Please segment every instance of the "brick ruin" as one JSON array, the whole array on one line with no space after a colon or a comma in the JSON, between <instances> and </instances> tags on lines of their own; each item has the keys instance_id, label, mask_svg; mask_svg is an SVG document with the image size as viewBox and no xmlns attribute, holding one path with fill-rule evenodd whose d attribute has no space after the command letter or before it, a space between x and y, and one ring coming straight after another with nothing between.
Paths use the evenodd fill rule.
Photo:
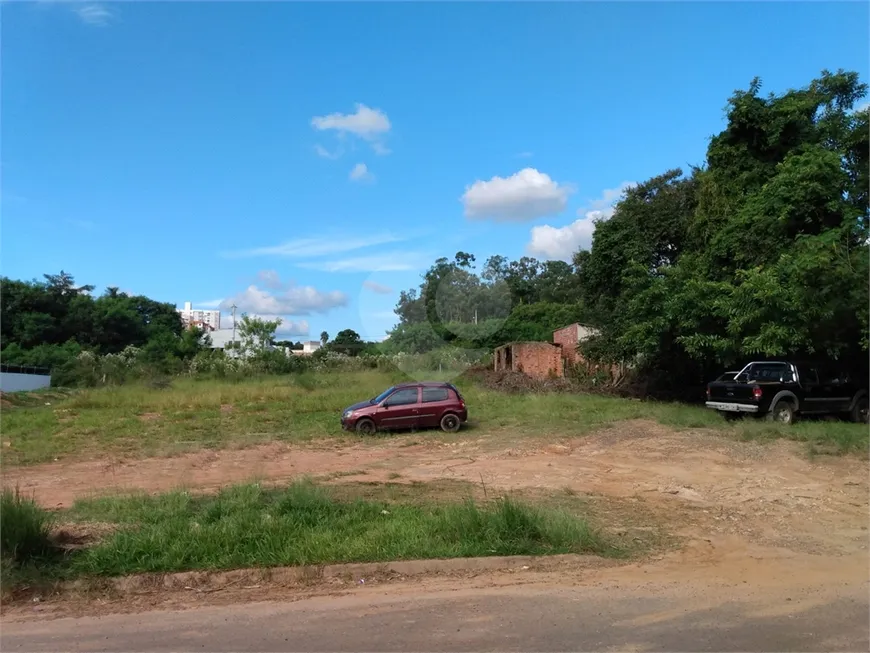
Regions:
<instances>
[{"instance_id":1,"label":"brick ruin","mask_svg":"<svg viewBox=\"0 0 870 653\"><path fill-rule=\"evenodd\" d=\"M583 359L577 350L577 344L597 334L597 329L584 325L575 323L554 331L553 336L553 343L539 342L519 342L509 343L494 350L494 371L512 371L521 372L535 378L563 377L567 368L583 364L591 371L607 370L612 379L618 379L624 372L621 366L589 366Z\"/></svg>"},{"instance_id":2,"label":"brick ruin","mask_svg":"<svg viewBox=\"0 0 870 653\"><path fill-rule=\"evenodd\" d=\"M560 377L564 375L562 352L562 346L544 342L514 342L496 348L494 354L494 371L514 371L524 373L531 377L543 379L555 376Z\"/></svg>"},{"instance_id":3,"label":"brick ruin","mask_svg":"<svg viewBox=\"0 0 870 653\"><path fill-rule=\"evenodd\" d=\"M581 362L582 358L577 350L577 345L581 342L591 337L597 333L595 329L578 323L574 323L553 332L553 343L561 345L563 358L571 365L575 365Z\"/></svg>"}]
</instances>

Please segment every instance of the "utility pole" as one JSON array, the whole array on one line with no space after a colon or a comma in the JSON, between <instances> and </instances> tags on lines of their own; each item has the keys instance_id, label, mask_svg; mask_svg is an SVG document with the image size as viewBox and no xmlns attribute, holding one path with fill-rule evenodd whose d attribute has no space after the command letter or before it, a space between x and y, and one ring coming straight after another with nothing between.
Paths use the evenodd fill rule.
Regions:
<instances>
[{"instance_id":1,"label":"utility pole","mask_svg":"<svg viewBox=\"0 0 870 653\"><path fill-rule=\"evenodd\" d=\"M234 302L231 308L233 323L233 331L232 335L233 349L235 349L236 331L236 311L237 307Z\"/></svg>"}]
</instances>

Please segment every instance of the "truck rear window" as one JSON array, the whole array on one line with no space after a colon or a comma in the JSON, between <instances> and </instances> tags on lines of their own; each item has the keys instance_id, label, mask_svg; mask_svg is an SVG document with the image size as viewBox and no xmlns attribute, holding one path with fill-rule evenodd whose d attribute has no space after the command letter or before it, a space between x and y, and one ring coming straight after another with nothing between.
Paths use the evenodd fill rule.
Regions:
<instances>
[{"instance_id":1,"label":"truck rear window","mask_svg":"<svg viewBox=\"0 0 870 653\"><path fill-rule=\"evenodd\" d=\"M751 381L779 381L781 377L790 379L792 375L791 369L785 363L758 363L750 366L744 374Z\"/></svg>"}]
</instances>

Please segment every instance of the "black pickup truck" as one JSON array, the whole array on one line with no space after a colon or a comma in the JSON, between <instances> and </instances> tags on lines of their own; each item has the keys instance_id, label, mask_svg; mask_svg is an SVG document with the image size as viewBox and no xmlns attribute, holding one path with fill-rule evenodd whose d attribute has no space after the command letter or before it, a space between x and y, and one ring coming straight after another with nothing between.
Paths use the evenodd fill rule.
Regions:
<instances>
[{"instance_id":1,"label":"black pickup truck","mask_svg":"<svg viewBox=\"0 0 870 653\"><path fill-rule=\"evenodd\" d=\"M750 362L731 378L731 372L708 384L706 406L730 417L745 414L762 416L790 425L798 414L825 414L849 416L853 421L868 423L868 374L836 364L807 364L785 360Z\"/></svg>"}]
</instances>

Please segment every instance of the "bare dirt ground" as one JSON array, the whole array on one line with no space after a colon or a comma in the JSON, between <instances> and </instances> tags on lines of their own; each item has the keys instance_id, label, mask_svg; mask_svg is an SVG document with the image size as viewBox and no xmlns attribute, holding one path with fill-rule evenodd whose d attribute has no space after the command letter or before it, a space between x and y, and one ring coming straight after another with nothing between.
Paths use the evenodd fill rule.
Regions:
<instances>
[{"instance_id":1,"label":"bare dirt ground","mask_svg":"<svg viewBox=\"0 0 870 653\"><path fill-rule=\"evenodd\" d=\"M59 463L14 469L4 474L3 485L17 485L48 507L69 506L76 498L112 491L162 491L181 487L207 491L229 484L253 480L282 484L308 474L338 484L355 481L403 483L454 480L468 481L487 491L559 494L585 497L612 531L645 524L663 524L671 534L685 539L677 550L628 564L587 568L479 574L462 585L499 586L504 584L585 582L636 583L655 578L679 584L681 578L703 580L733 592L752 592L762 604L768 587L778 595L825 596L847 585L866 594L868 574L868 462L852 457L807 457L798 444L786 442L763 444L738 442L700 430L674 431L646 420L619 424L584 437L549 444L539 441L501 450L470 432L453 442L427 441L425 433L392 436L347 446L307 446L275 444L239 450L203 451L171 458ZM128 610L156 606L176 608L194 604L273 598L263 587L205 596L170 592L156 597L131 599ZM316 588L273 588L274 599L361 589L328 586ZM434 587L451 579L391 579L396 591ZM115 602L107 611L125 610Z\"/></svg>"}]
</instances>

